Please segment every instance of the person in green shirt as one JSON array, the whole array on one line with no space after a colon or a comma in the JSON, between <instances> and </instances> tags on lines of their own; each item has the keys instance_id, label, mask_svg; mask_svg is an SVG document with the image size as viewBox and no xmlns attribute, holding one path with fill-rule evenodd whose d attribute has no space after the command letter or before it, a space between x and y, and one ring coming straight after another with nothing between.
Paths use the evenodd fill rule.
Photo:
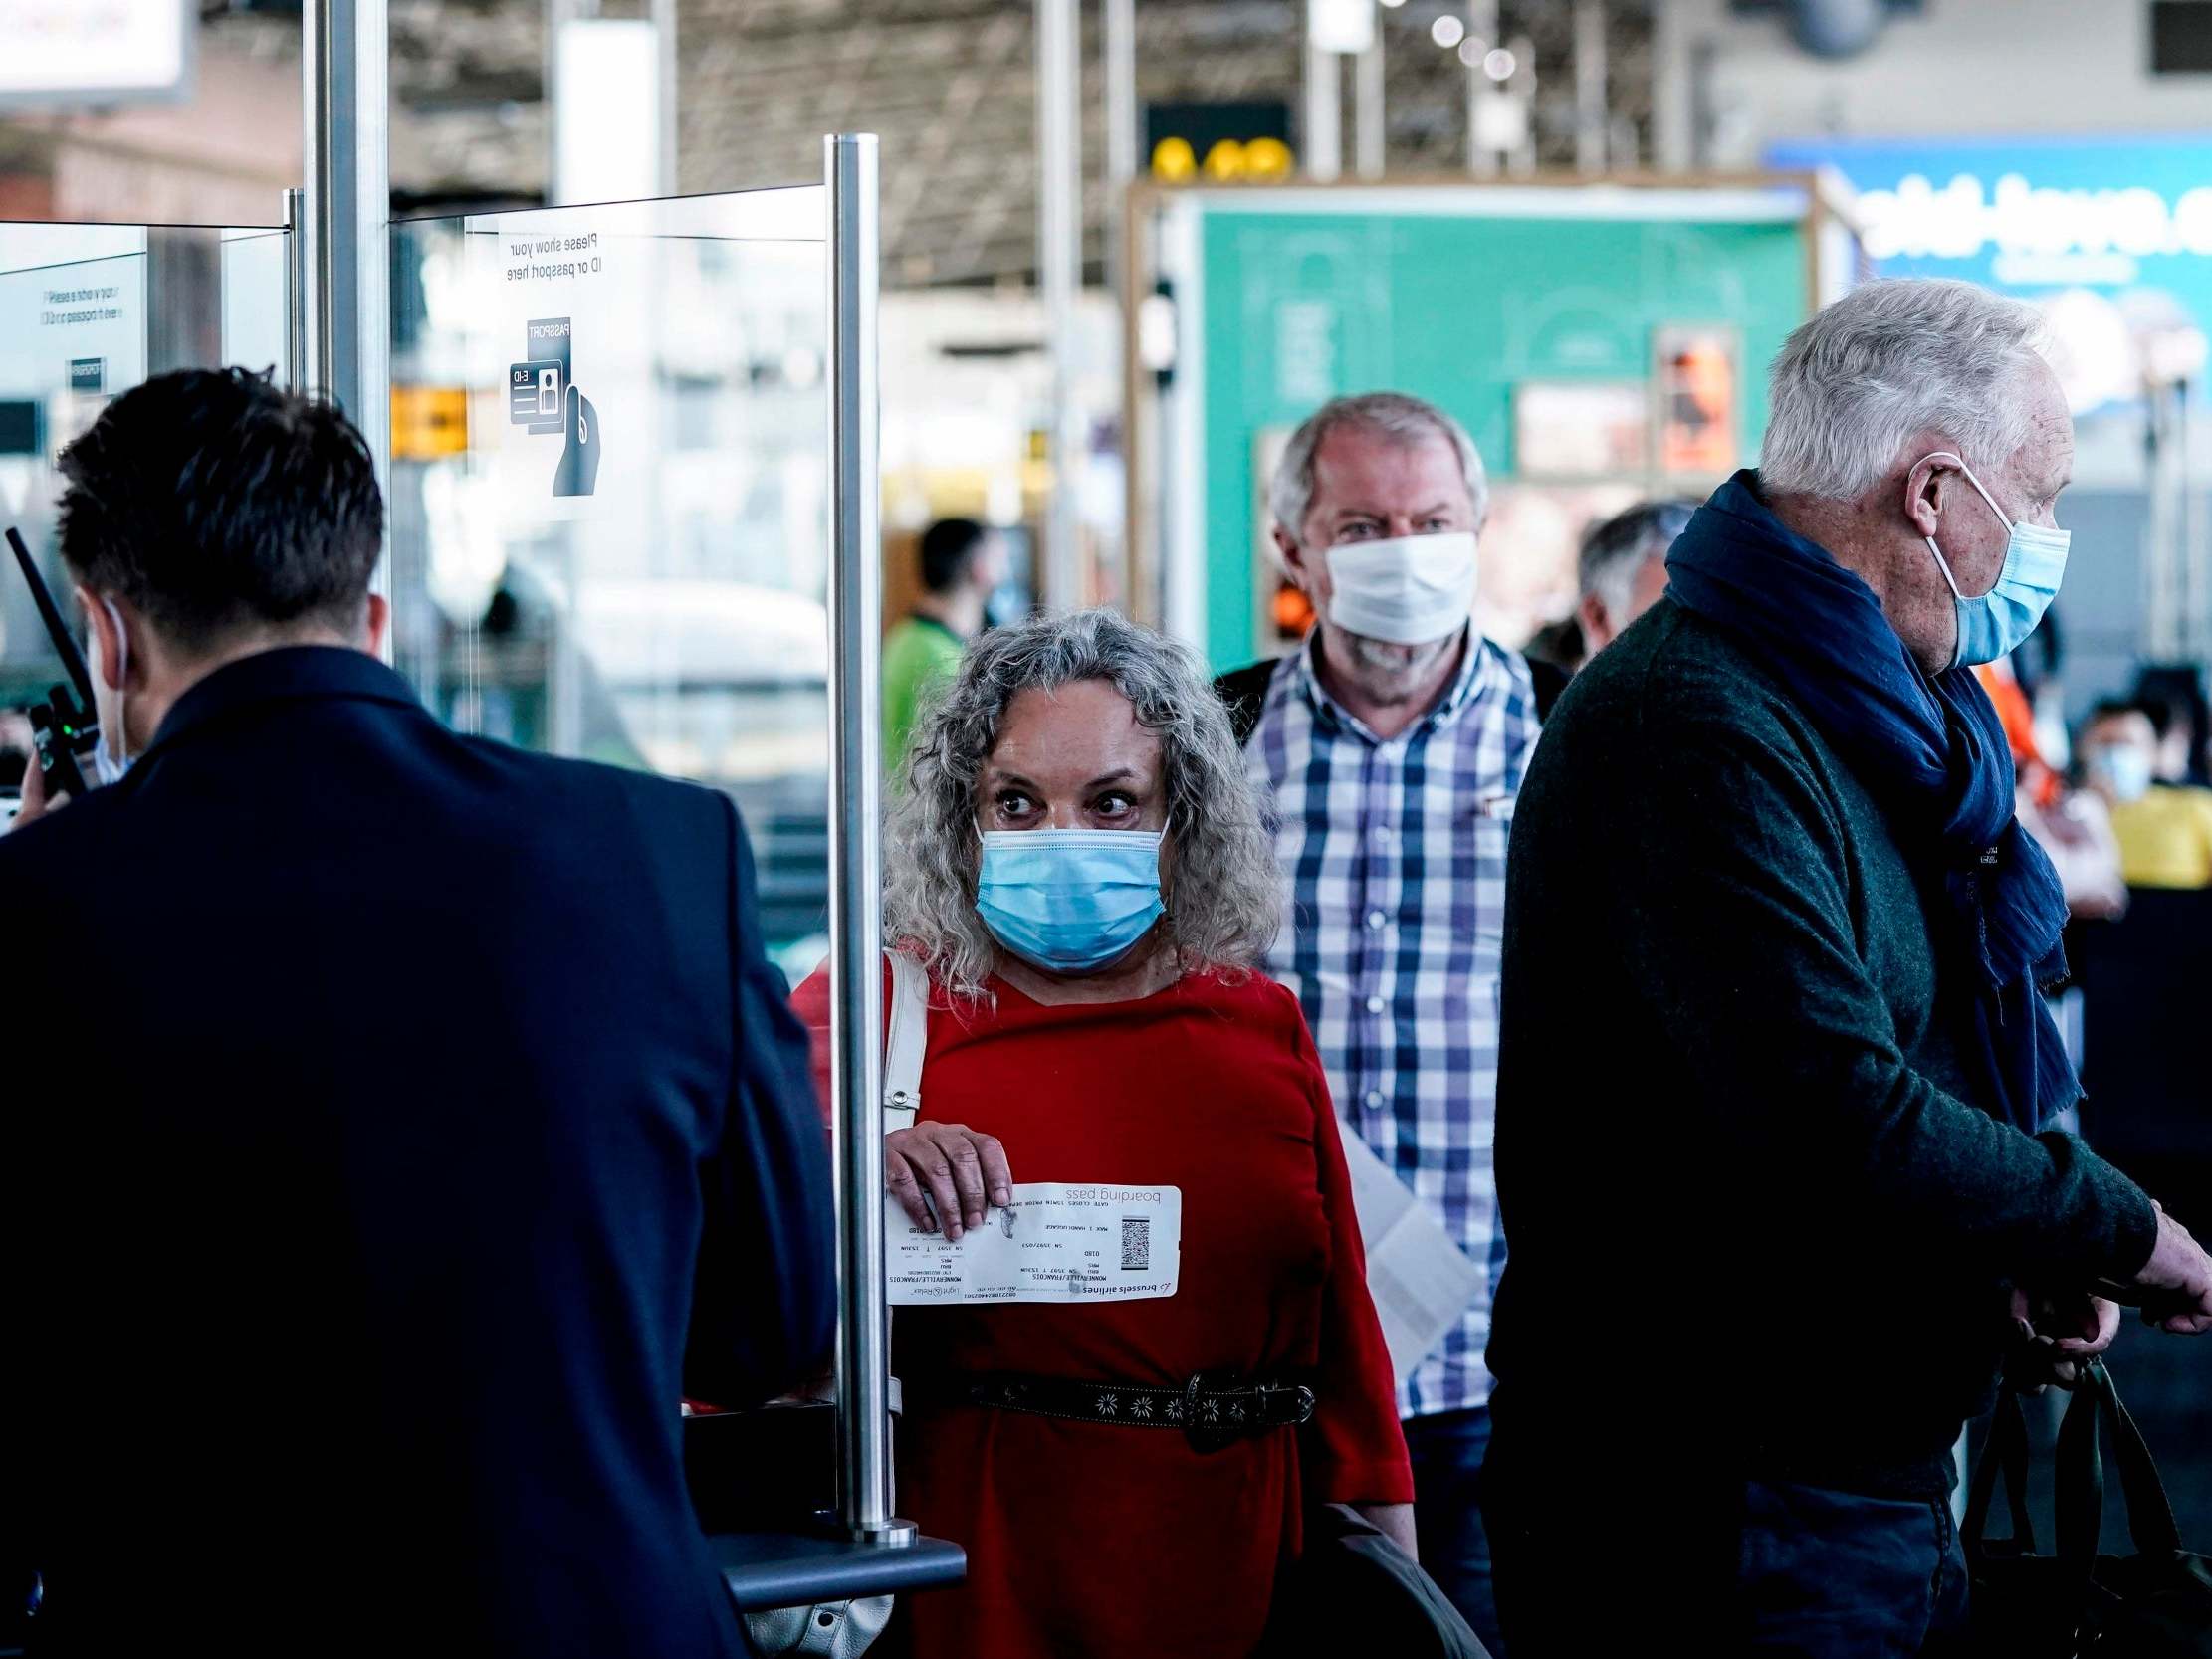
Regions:
<instances>
[{"instance_id":1,"label":"person in green shirt","mask_svg":"<svg viewBox=\"0 0 2212 1659\"><path fill-rule=\"evenodd\" d=\"M966 645L984 626L986 600L1004 579L1007 561L1003 542L995 532L971 519L949 518L932 523L921 538L919 552L923 590L909 616L890 629L882 650L882 740L885 766L895 773L902 764L918 715L930 694L956 671Z\"/></svg>"}]
</instances>

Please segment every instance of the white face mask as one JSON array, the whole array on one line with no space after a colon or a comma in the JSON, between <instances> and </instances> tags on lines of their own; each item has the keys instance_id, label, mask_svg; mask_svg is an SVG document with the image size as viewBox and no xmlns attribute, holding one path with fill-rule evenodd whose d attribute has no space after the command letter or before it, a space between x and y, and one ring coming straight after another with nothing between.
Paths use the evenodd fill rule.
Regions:
<instances>
[{"instance_id":1,"label":"white face mask","mask_svg":"<svg viewBox=\"0 0 2212 1659\"><path fill-rule=\"evenodd\" d=\"M117 781L130 766L124 721L124 694L118 689L111 690L101 662L102 652L100 638L95 630L92 645L94 695L100 734L91 759L94 786L104 786ZM126 680L129 661L128 634L112 601L104 597L100 602L106 607L119 645L119 661L115 679Z\"/></svg>"},{"instance_id":2,"label":"white face mask","mask_svg":"<svg viewBox=\"0 0 2212 1659\"><path fill-rule=\"evenodd\" d=\"M1353 635L1408 646L1428 645L1455 633L1469 618L1476 579L1476 535L1470 530L1343 543L1325 552L1334 592L1328 607L1328 620Z\"/></svg>"},{"instance_id":3,"label":"white face mask","mask_svg":"<svg viewBox=\"0 0 2212 1659\"><path fill-rule=\"evenodd\" d=\"M2147 795L2154 782L2152 757L2147 750L2132 744L2106 746L2092 762L2093 768L2102 773L2111 786L2115 798L2122 803L2131 803L2142 799Z\"/></svg>"}]
</instances>

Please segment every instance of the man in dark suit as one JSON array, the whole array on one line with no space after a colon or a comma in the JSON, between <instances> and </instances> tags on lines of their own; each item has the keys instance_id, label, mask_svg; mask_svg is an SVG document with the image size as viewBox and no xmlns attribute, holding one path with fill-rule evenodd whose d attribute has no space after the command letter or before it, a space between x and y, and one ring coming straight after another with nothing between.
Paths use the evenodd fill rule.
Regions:
<instances>
[{"instance_id":1,"label":"man in dark suit","mask_svg":"<svg viewBox=\"0 0 2212 1659\"><path fill-rule=\"evenodd\" d=\"M377 656L387 608L369 589L382 512L367 450L340 415L238 372L163 375L118 399L65 456L61 552L87 616L113 782L0 840L0 1007L18 1070L1 1108L0 1254L10 1269L0 1513L44 1577L33 1651L698 1656L746 1651L686 1497L679 1398L763 1399L808 1374L826 1354L834 1299L827 1157L802 1041L755 927L751 853L726 797L644 775L528 754L443 729Z\"/></svg>"}]
</instances>

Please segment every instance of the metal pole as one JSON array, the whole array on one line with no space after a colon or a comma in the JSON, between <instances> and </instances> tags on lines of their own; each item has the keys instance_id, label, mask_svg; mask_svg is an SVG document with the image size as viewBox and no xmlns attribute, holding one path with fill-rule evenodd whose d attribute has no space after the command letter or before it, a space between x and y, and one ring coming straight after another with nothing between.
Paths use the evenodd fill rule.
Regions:
<instances>
[{"instance_id":1,"label":"metal pole","mask_svg":"<svg viewBox=\"0 0 2212 1659\"><path fill-rule=\"evenodd\" d=\"M2190 408L2191 383L2185 378L2175 382L2176 433L2174 443L2187 593L2185 608L2183 655L2189 661L2202 664L2212 652L2212 545L2208 545L2204 497L2194 481L2194 460Z\"/></svg>"},{"instance_id":2,"label":"metal pole","mask_svg":"<svg viewBox=\"0 0 2212 1659\"><path fill-rule=\"evenodd\" d=\"M386 0L307 0L303 31L305 203L310 279L308 361L312 386L335 401L357 427L372 456L379 485L389 487L389 296L388 38Z\"/></svg>"},{"instance_id":3,"label":"metal pole","mask_svg":"<svg viewBox=\"0 0 2212 1659\"><path fill-rule=\"evenodd\" d=\"M1106 114L1107 239L1105 268L1109 287L1122 267L1123 252L1128 231L1125 222L1129 186L1139 171L1139 104L1136 85L1135 0L1103 0L1101 23Z\"/></svg>"},{"instance_id":4,"label":"metal pole","mask_svg":"<svg viewBox=\"0 0 2212 1659\"><path fill-rule=\"evenodd\" d=\"M313 337L308 311L312 283L304 189L288 188L283 191L283 221L288 228L285 262L285 318L286 322L285 385L297 393L308 389L309 340Z\"/></svg>"},{"instance_id":5,"label":"metal pole","mask_svg":"<svg viewBox=\"0 0 2212 1659\"><path fill-rule=\"evenodd\" d=\"M1520 139L1511 157L1511 171L1518 176L1529 176L1536 170L1537 148L1535 112L1538 81L1534 40L1527 36L1516 36L1506 45L1516 64L1504 95L1516 99L1521 106Z\"/></svg>"},{"instance_id":6,"label":"metal pole","mask_svg":"<svg viewBox=\"0 0 2212 1659\"><path fill-rule=\"evenodd\" d=\"M301 251L303 262L304 385L312 392L328 395L332 382L331 293L335 263L332 256L332 174L333 170L331 63L333 48L332 6L343 0L308 0L303 13L303 167Z\"/></svg>"},{"instance_id":7,"label":"metal pole","mask_svg":"<svg viewBox=\"0 0 2212 1659\"><path fill-rule=\"evenodd\" d=\"M659 193L672 196L678 192L678 122L679 61L677 53L678 0L652 0L651 16L655 25L659 72Z\"/></svg>"},{"instance_id":8,"label":"metal pole","mask_svg":"<svg viewBox=\"0 0 2212 1659\"><path fill-rule=\"evenodd\" d=\"M545 157L544 201L549 206L560 203L558 171L559 48L561 26L572 14L574 0L545 0L541 107L543 112Z\"/></svg>"},{"instance_id":9,"label":"metal pole","mask_svg":"<svg viewBox=\"0 0 2212 1659\"><path fill-rule=\"evenodd\" d=\"M1384 36L1379 18L1371 46L1355 58L1355 165L1358 176L1368 179L1380 178L1386 171L1387 141L1386 112L1386 72Z\"/></svg>"},{"instance_id":10,"label":"metal pole","mask_svg":"<svg viewBox=\"0 0 2212 1659\"><path fill-rule=\"evenodd\" d=\"M1309 38L1305 48L1305 120L1304 124L1305 170L1309 178L1324 182L1336 180L1342 172L1341 69L1337 55L1317 47Z\"/></svg>"},{"instance_id":11,"label":"metal pole","mask_svg":"<svg viewBox=\"0 0 2212 1659\"><path fill-rule=\"evenodd\" d=\"M2168 661L2177 653L2178 639L2174 610L2173 575L2176 527L2167 455L2170 439L2165 387L2145 379L2145 479L2148 510L2144 529L2144 589L2146 594L2142 649L2154 661Z\"/></svg>"},{"instance_id":12,"label":"metal pole","mask_svg":"<svg viewBox=\"0 0 2212 1659\"><path fill-rule=\"evenodd\" d=\"M1466 68L1466 119L1468 164L1470 172L1483 177L1495 176L1498 171L1498 155L1479 142L1480 108L1484 99L1503 96L1490 81L1483 67L1481 56L1475 55L1475 61ZM1467 0L1467 37L1482 44L1485 50L1501 45L1497 35L1498 13L1496 0Z\"/></svg>"},{"instance_id":13,"label":"metal pole","mask_svg":"<svg viewBox=\"0 0 2212 1659\"><path fill-rule=\"evenodd\" d=\"M1693 164L1696 93L1689 41L1690 25L1671 7L1653 8L1648 54L1652 109L1652 162L1657 171L1687 172Z\"/></svg>"},{"instance_id":14,"label":"metal pole","mask_svg":"<svg viewBox=\"0 0 2212 1659\"><path fill-rule=\"evenodd\" d=\"M883 1025L879 795L881 575L877 311L880 259L878 149L874 134L839 134L823 139L829 222L829 389L832 552L829 587L832 663L830 687L832 748L829 774L832 1099L839 1216L839 1513L843 1527L856 1540L899 1547L915 1541L914 1524L893 1518L888 1385L889 1326L885 1271L883 1116L881 1062Z\"/></svg>"},{"instance_id":15,"label":"metal pole","mask_svg":"<svg viewBox=\"0 0 2212 1659\"><path fill-rule=\"evenodd\" d=\"M1036 0L1036 88L1039 179L1039 279L1044 303L1051 369L1051 406L1048 422L1049 491L1042 598L1050 608L1071 608L1083 602L1078 482L1083 456L1082 436L1073 405L1077 345L1075 305L1082 274L1080 135L1080 79L1077 0Z\"/></svg>"},{"instance_id":16,"label":"metal pole","mask_svg":"<svg viewBox=\"0 0 2212 1659\"><path fill-rule=\"evenodd\" d=\"M1134 180L1139 170L1139 102L1137 90L1135 0L1104 0L1102 22L1106 110L1106 148L1107 176L1118 186Z\"/></svg>"},{"instance_id":17,"label":"metal pole","mask_svg":"<svg viewBox=\"0 0 2212 1659\"><path fill-rule=\"evenodd\" d=\"M1584 174L1604 173L1609 163L1607 13L1606 0L1575 0L1574 29L1577 169Z\"/></svg>"}]
</instances>

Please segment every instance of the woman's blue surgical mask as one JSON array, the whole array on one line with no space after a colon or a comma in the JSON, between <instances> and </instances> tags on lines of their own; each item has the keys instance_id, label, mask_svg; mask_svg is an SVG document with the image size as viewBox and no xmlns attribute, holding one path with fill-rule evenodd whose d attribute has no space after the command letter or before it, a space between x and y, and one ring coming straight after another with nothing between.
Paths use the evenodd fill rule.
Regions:
<instances>
[{"instance_id":1,"label":"woman's blue surgical mask","mask_svg":"<svg viewBox=\"0 0 2212 1659\"><path fill-rule=\"evenodd\" d=\"M984 833L977 906L987 927L1003 947L1019 958L1049 972L1078 975L1104 968L1130 952L1164 912L1160 880L1161 833L1137 831L1037 830Z\"/></svg>"},{"instance_id":2,"label":"woman's blue surgical mask","mask_svg":"<svg viewBox=\"0 0 2212 1659\"><path fill-rule=\"evenodd\" d=\"M2009 532L2006 557L1996 582L1988 593L1972 597L1964 595L1932 535L1924 538L1954 596L1958 641L1950 667L1984 664L2001 659L2027 641L2061 588L2072 534L2064 529L2018 522L2008 518L1958 455L1938 451L1922 459L1953 461Z\"/></svg>"}]
</instances>

